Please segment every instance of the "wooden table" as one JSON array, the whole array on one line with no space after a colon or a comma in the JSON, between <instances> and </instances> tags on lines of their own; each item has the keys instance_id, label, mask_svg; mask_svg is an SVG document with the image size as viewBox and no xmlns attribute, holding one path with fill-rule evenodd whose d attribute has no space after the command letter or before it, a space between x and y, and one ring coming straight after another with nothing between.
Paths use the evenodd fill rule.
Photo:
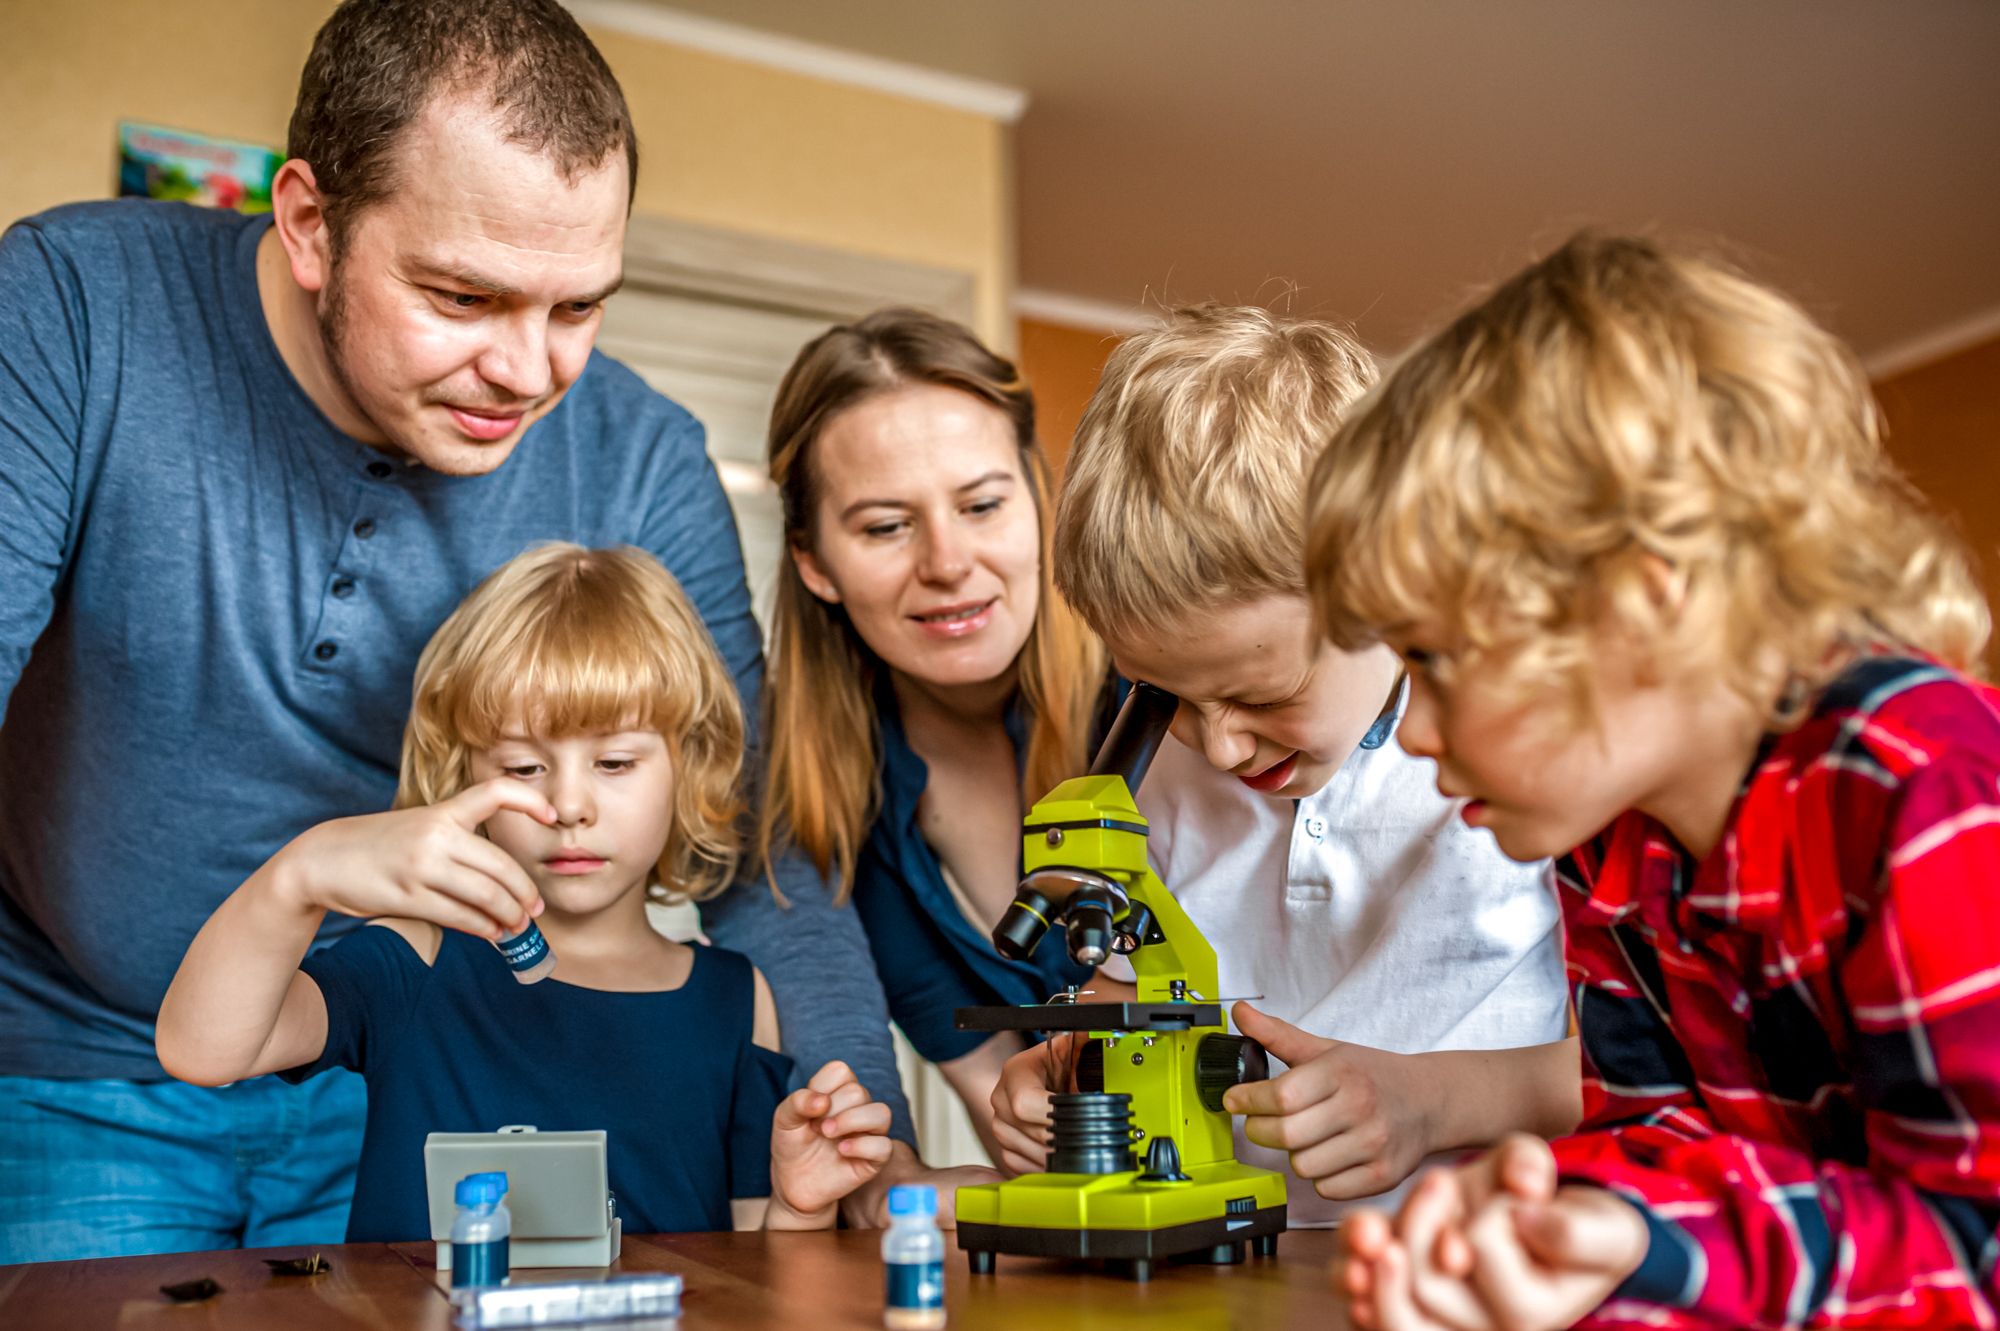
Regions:
<instances>
[{"instance_id":1,"label":"wooden table","mask_svg":"<svg viewBox=\"0 0 2000 1331\"><path fill-rule=\"evenodd\" d=\"M157 1331L383 1328L452 1331L444 1276L434 1270L431 1245L354 1244L321 1248L333 1270L317 1277L273 1277L260 1259L306 1255L308 1249L214 1252L0 1266L0 1326L12 1331L126 1329ZM952 1250L946 1267L949 1326L962 1331L1039 1331L1043 1328L1148 1328L1154 1331L1282 1331L1285 1327L1333 1331L1341 1325L1327 1278L1333 1238L1329 1231L1297 1231L1282 1236L1278 1260L1251 1260L1238 1267L1165 1266L1148 1285L1052 1262L1002 1257L997 1276L971 1278L963 1255ZM627 1237L616 1270L678 1272L685 1280L683 1313L674 1331L714 1328L855 1329L881 1327L882 1273L877 1232L795 1234L731 1233ZM173 1304L158 1287L202 1276L212 1277L225 1291L199 1304ZM561 1279L577 1273L522 1271L516 1279Z\"/></svg>"}]
</instances>

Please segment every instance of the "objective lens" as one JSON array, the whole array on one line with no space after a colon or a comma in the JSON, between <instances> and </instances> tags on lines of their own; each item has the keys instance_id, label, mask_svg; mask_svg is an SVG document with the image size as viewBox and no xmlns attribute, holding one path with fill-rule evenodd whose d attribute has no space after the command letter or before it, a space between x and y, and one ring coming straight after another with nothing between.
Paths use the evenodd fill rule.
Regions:
<instances>
[{"instance_id":1,"label":"objective lens","mask_svg":"<svg viewBox=\"0 0 2000 1331\"><path fill-rule=\"evenodd\" d=\"M1049 928L1052 909L1049 899L1034 889L1025 887L1020 889L991 936L996 949L1003 957L1014 960L1027 960Z\"/></svg>"},{"instance_id":2,"label":"objective lens","mask_svg":"<svg viewBox=\"0 0 2000 1331\"><path fill-rule=\"evenodd\" d=\"M1080 965L1100 965L1110 953L1113 944L1115 903L1107 893L1097 888L1085 887L1071 896L1064 909L1069 955Z\"/></svg>"}]
</instances>

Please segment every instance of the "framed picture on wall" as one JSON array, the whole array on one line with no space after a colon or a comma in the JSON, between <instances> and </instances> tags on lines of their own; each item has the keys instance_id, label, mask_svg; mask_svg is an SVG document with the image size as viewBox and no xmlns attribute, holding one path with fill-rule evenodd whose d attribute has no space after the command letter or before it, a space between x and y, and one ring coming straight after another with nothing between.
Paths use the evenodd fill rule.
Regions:
<instances>
[{"instance_id":1,"label":"framed picture on wall","mask_svg":"<svg viewBox=\"0 0 2000 1331\"><path fill-rule=\"evenodd\" d=\"M284 159L280 151L266 147L135 122L120 122L118 195L173 200L252 213L270 211L272 179Z\"/></svg>"}]
</instances>

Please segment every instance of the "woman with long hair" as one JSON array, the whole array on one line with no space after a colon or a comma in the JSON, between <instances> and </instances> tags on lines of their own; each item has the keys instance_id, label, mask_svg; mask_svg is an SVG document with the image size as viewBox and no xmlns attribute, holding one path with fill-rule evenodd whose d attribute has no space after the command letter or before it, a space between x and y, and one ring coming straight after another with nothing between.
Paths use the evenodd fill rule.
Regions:
<instances>
[{"instance_id":1,"label":"woman with long hair","mask_svg":"<svg viewBox=\"0 0 2000 1331\"><path fill-rule=\"evenodd\" d=\"M788 554L778 574L766 701L767 786L757 836L765 857L789 844L805 852L861 915L895 1023L955 1089L994 1160L989 1098L1005 1058L1023 1047L1020 1036L957 1031L952 1014L960 1005L1036 1003L1091 974L1051 946L1022 963L999 957L988 936L1011 900L1020 875L1020 823L1026 804L1083 769L1106 687L1103 649L1052 591L1048 555L1052 497L1047 465L1034 436L1034 399L1013 365L954 322L912 309L887 309L827 332L803 348L779 388L769 435L769 472L782 497Z\"/></svg>"}]
</instances>

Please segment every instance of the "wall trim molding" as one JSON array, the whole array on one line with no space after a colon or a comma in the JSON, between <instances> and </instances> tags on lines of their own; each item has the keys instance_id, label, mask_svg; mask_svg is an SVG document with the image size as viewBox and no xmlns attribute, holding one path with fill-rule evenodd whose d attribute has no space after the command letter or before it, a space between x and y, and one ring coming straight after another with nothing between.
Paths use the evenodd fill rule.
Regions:
<instances>
[{"instance_id":1,"label":"wall trim molding","mask_svg":"<svg viewBox=\"0 0 2000 1331\"><path fill-rule=\"evenodd\" d=\"M951 108L1009 124L1017 123L1028 106L1029 94L1023 89L829 46L635 0L563 0L578 21L737 60Z\"/></svg>"},{"instance_id":2,"label":"wall trim molding","mask_svg":"<svg viewBox=\"0 0 2000 1331\"><path fill-rule=\"evenodd\" d=\"M636 214L628 222L624 254L626 282L636 288L762 307L826 319L829 323L853 320L885 304L912 304L968 323L976 309L974 277L967 272L854 253L653 215Z\"/></svg>"},{"instance_id":3,"label":"wall trim molding","mask_svg":"<svg viewBox=\"0 0 2000 1331\"><path fill-rule=\"evenodd\" d=\"M2000 306L1994 306L1882 349L1864 358L1863 368L1871 380L1883 379L1941 360L1982 342L2000 336Z\"/></svg>"},{"instance_id":4,"label":"wall trim molding","mask_svg":"<svg viewBox=\"0 0 2000 1331\"><path fill-rule=\"evenodd\" d=\"M1016 291L1012 304L1016 316L1077 329L1124 334L1159 326L1160 311L1135 304L1131 305L1040 289L1024 288Z\"/></svg>"}]
</instances>

